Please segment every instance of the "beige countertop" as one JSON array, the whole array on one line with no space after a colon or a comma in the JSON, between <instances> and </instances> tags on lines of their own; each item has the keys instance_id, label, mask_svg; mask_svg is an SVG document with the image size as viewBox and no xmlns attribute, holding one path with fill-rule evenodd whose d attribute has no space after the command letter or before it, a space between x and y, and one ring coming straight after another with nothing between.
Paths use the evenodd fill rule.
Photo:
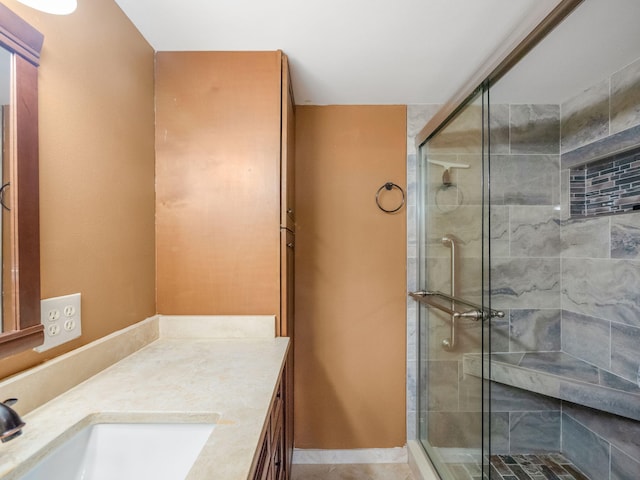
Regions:
<instances>
[{"instance_id":1,"label":"beige countertop","mask_svg":"<svg viewBox=\"0 0 640 480\"><path fill-rule=\"evenodd\" d=\"M260 440L276 385L288 348L288 339L263 337L247 338L237 334L234 338L199 338L193 337L165 338L160 327L158 338L79 384L22 416L26 424L20 437L0 446L0 479L17 479L57 445L86 425L103 421L130 422L145 422L214 421L216 426L188 476L188 480L210 479L231 480L247 479L254 455ZM9 390L0 384L0 393Z\"/></svg>"}]
</instances>

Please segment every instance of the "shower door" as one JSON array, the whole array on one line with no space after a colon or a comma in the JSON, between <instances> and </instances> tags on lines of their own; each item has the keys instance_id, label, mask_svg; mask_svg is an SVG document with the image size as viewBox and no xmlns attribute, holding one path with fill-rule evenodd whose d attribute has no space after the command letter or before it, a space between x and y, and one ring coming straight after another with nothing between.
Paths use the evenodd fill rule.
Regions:
<instances>
[{"instance_id":1,"label":"shower door","mask_svg":"<svg viewBox=\"0 0 640 480\"><path fill-rule=\"evenodd\" d=\"M481 377L470 373L470 361L481 367L480 355L489 345L489 320L482 318L488 303L488 240L488 207L485 203L488 173L487 154L490 142L486 133L487 105L485 92L480 91L464 107L421 145L418 152L419 258L419 291L411 294L419 304L418 438L443 480L481 478L483 472L488 472L485 457L488 453L489 429L488 392L484 392Z\"/></svg>"}]
</instances>

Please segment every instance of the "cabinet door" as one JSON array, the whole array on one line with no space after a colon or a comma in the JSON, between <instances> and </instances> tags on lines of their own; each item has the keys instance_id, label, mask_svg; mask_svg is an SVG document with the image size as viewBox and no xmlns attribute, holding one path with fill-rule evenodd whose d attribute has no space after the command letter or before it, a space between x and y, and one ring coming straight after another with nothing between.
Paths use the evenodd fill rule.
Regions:
<instances>
[{"instance_id":1,"label":"cabinet door","mask_svg":"<svg viewBox=\"0 0 640 480\"><path fill-rule=\"evenodd\" d=\"M291 474L291 469L294 446L294 422L293 409L294 405L293 390L293 344L291 344L282 376L283 380L283 396L284 400L283 411L283 415L284 465L284 478L288 479Z\"/></svg>"},{"instance_id":2,"label":"cabinet door","mask_svg":"<svg viewBox=\"0 0 640 480\"><path fill-rule=\"evenodd\" d=\"M288 65L287 57L283 53L282 60L282 94L281 119L282 123L281 138L281 226L294 231L295 217L295 188L294 184L295 170L295 164L294 160L295 150L295 116L293 95Z\"/></svg>"},{"instance_id":3,"label":"cabinet door","mask_svg":"<svg viewBox=\"0 0 640 480\"><path fill-rule=\"evenodd\" d=\"M281 232L281 289L280 293L281 297L280 319L278 327L278 335L289 337L293 340L294 334L294 264L295 236L293 232L284 228Z\"/></svg>"},{"instance_id":4,"label":"cabinet door","mask_svg":"<svg viewBox=\"0 0 640 480\"><path fill-rule=\"evenodd\" d=\"M286 473L284 457L285 457L285 439L282 421L282 416L280 416L280 421L277 423L273 446L272 469L272 475L274 480L284 480Z\"/></svg>"},{"instance_id":5,"label":"cabinet door","mask_svg":"<svg viewBox=\"0 0 640 480\"><path fill-rule=\"evenodd\" d=\"M292 371L290 362L292 358L292 350L289 349L282 373L279 378L276 393L270 407L262 442L254 460L252 480L286 480L290 478L291 459L293 448L293 425L291 387Z\"/></svg>"},{"instance_id":6,"label":"cabinet door","mask_svg":"<svg viewBox=\"0 0 640 480\"><path fill-rule=\"evenodd\" d=\"M279 286L280 166L281 140L281 76L282 62L280 52L158 52L156 60L156 156L157 310L164 314L209 314L228 315L278 314L280 306Z\"/></svg>"},{"instance_id":7,"label":"cabinet door","mask_svg":"<svg viewBox=\"0 0 640 480\"><path fill-rule=\"evenodd\" d=\"M269 451L269 441L266 436L261 447L256 466L253 478L253 480L269 480L272 476Z\"/></svg>"}]
</instances>

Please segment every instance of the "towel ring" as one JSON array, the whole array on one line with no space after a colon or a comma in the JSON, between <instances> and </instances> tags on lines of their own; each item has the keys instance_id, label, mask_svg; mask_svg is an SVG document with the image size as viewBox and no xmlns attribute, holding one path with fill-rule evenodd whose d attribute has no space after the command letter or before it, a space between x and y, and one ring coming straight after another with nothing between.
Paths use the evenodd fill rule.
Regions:
<instances>
[{"instance_id":1,"label":"towel ring","mask_svg":"<svg viewBox=\"0 0 640 480\"><path fill-rule=\"evenodd\" d=\"M376 194L376 203L379 209L386 213L394 213L400 210L404 206L405 202L405 192L401 187L396 184L391 182L387 182L379 188ZM397 208L393 209L386 209L381 206L379 199L380 194L385 188L387 191L391 191L394 188L398 189L402 195L402 199L400 204Z\"/></svg>"}]
</instances>

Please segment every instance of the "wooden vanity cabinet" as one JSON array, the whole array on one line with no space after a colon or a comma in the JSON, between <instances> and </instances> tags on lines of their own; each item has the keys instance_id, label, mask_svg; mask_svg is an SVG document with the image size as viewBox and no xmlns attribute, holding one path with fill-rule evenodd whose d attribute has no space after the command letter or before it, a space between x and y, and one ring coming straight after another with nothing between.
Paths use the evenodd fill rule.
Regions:
<instances>
[{"instance_id":1,"label":"wooden vanity cabinet","mask_svg":"<svg viewBox=\"0 0 640 480\"><path fill-rule=\"evenodd\" d=\"M291 399L286 395L289 390L288 374L290 365L287 361L279 379L275 395L271 405L259 449L257 450L252 473L249 478L253 480L286 480L290 478L291 459L289 453L288 439L287 432L292 421L288 404Z\"/></svg>"}]
</instances>

